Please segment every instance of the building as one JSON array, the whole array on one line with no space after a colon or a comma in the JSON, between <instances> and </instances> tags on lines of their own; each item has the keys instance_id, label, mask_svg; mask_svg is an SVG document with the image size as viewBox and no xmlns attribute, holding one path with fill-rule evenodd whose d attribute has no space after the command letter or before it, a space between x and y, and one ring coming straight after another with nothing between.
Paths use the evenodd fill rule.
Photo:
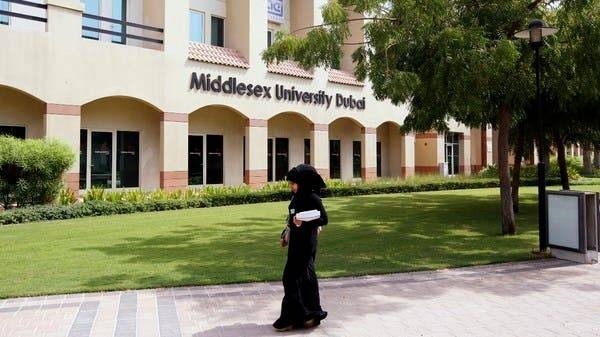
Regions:
<instances>
[{"instance_id":1,"label":"building","mask_svg":"<svg viewBox=\"0 0 600 337\"><path fill-rule=\"evenodd\" d=\"M401 134L399 130L408 109L373 99L369 83L360 83L352 74L353 65L350 55L355 45L348 45L339 69L305 71L292 62L266 66L260 56L279 30L306 32L300 28L321 24L320 7L325 0L83 0L0 0L0 40L4 46L0 66L0 132L24 138L60 138L80 153L76 162L64 179L72 189L85 189L95 186L110 188L176 189L188 186L249 184L255 186L283 178L288 169L300 163L311 163L324 177L371 180L380 177L406 177L419 173L468 174L492 162L492 131L472 129L453 123L450 133ZM352 42L363 42L360 21L352 23Z\"/></svg>"}]
</instances>

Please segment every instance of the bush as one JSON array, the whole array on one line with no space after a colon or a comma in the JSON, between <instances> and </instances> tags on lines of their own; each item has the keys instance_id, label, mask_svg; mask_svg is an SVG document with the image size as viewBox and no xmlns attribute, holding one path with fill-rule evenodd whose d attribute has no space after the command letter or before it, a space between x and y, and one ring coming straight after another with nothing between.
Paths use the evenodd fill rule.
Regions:
<instances>
[{"instance_id":1,"label":"bush","mask_svg":"<svg viewBox=\"0 0 600 337\"><path fill-rule=\"evenodd\" d=\"M5 208L10 208L14 203L18 207L52 202L57 198L62 188L62 177L65 172L74 163L75 155L66 144L56 140L34 139L20 140L12 137L0 136L0 204Z\"/></svg>"},{"instance_id":2,"label":"bush","mask_svg":"<svg viewBox=\"0 0 600 337\"><path fill-rule=\"evenodd\" d=\"M56 220L94 216L170 210L189 208L196 208L283 201L289 200L290 196L289 187L283 183L270 184L259 190L252 190L247 186L225 187L209 187L202 189L191 189L169 193L162 191L145 192L138 190L123 192L109 192L99 189L93 189L87 192L82 203L55 206L41 205L11 210L0 213L0 225L47 220ZM487 179L459 177L450 178L436 177L417 177L407 180L390 179L386 180L380 180L372 183L352 182L345 182L338 180L328 180L326 189L320 194L324 197L355 196L359 195L401 193L495 187L500 186L496 177ZM524 179L521 185L528 186L536 185L536 179ZM560 179L550 178L547 184L558 184Z\"/></svg>"}]
</instances>

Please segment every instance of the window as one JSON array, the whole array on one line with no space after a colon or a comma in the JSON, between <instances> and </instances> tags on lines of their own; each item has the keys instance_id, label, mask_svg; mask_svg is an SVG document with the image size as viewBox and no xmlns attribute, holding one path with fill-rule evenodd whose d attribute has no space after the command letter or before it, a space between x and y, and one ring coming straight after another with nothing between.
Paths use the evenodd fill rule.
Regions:
<instances>
[{"instance_id":1,"label":"window","mask_svg":"<svg viewBox=\"0 0 600 337\"><path fill-rule=\"evenodd\" d=\"M341 144L340 140L330 140L330 174L332 179L341 179Z\"/></svg>"},{"instance_id":2,"label":"window","mask_svg":"<svg viewBox=\"0 0 600 337\"><path fill-rule=\"evenodd\" d=\"M0 135L9 136L11 136L20 139L25 139L26 135L26 129L25 127L15 126L4 126L0 125Z\"/></svg>"},{"instance_id":3,"label":"window","mask_svg":"<svg viewBox=\"0 0 600 337\"><path fill-rule=\"evenodd\" d=\"M100 15L100 0L82 0L85 8L85 14ZM100 29L100 24L99 20L87 18L83 18L83 26L93 28ZM84 29L81 35L85 38L93 39L98 40L100 36L98 32Z\"/></svg>"},{"instance_id":4,"label":"window","mask_svg":"<svg viewBox=\"0 0 600 337\"><path fill-rule=\"evenodd\" d=\"M311 146L310 139L304 139L304 163L310 165L311 159Z\"/></svg>"},{"instance_id":5,"label":"window","mask_svg":"<svg viewBox=\"0 0 600 337\"><path fill-rule=\"evenodd\" d=\"M5 1L0 0L0 10L6 11L10 11L9 3ZM0 15L0 24L3 24L8 25L9 23L9 16L5 15Z\"/></svg>"},{"instance_id":6,"label":"window","mask_svg":"<svg viewBox=\"0 0 600 337\"><path fill-rule=\"evenodd\" d=\"M273 30L268 30L267 33L267 46L269 47L271 46L274 39L275 34Z\"/></svg>"},{"instance_id":7,"label":"window","mask_svg":"<svg viewBox=\"0 0 600 337\"><path fill-rule=\"evenodd\" d=\"M224 19L222 18L212 16L211 19L211 44L215 46L224 47Z\"/></svg>"},{"instance_id":8,"label":"window","mask_svg":"<svg viewBox=\"0 0 600 337\"><path fill-rule=\"evenodd\" d=\"M360 178L361 176L361 141L353 141L353 177L356 178Z\"/></svg>"},{"instance_id":9,"label":"window","mask_svg":"<svg viewBox=\"0 0 600 337\"><path fill-rule=\"evenodd\" d=\"M190 32L189 40L194 42L205 43L204 26L205 22L204 17L205 17L203 12L201 12L190 10L190 24L189 28Z\"/></svg>"},{"instance_id":10,"label":"window","mask_svg":"<svg viewBox=\"0 0 600 337\"><path fill-rule=\"evenodd\" d=\"M122 21L126 21L125 15L126 13L126 6L127 0L112 0L112 18L116 20ZM113 23L111 25L113 31L123 35L112 35L112 42L116 43L125 44L126 42L124 34L126 28L123 24Z\"/></svg>"}]
</instances>

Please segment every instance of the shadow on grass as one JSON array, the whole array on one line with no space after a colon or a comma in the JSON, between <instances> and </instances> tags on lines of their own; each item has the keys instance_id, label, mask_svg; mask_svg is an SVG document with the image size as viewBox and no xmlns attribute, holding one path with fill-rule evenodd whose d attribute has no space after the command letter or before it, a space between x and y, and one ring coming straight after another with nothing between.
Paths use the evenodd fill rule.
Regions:
<instances>
[{"instance_id":1,"label":"shadow on grass","mask_svg":"<svg viewBox=\"0 0 600 337\"><path fill-rule=\"evenodd\" d=\"M321 234L317 265L320 277L377 274L476 265L533 258L529 252L535 247L537 240L535 199L524 197L521 214L518 218L519 235L504 237L500 235L498 196L480 195L476 192L455 194L447 192L381 196L367 196L337 199L325 199L331 222ZM105 275L84 280L82 286L98 290L247 282L280 279L286 252L277 247L278 236L283 225L281 220L284 208L277 214L247 217L237 223L226 222L227 213L223 213L224 222L208 225L180 225L176 230L150 238L130 237L119 243L82 248L77 250L95 250L117 260L119 264L146 265L156 268L165 267L165 271L154 273L137 272L112 274L108 269Z\"/></svg>"}]
</instances>

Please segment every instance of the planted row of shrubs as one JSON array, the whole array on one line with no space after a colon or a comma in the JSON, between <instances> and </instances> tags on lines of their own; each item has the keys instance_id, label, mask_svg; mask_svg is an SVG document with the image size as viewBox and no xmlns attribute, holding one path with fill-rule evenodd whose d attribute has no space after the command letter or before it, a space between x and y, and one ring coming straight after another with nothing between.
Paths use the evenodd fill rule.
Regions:
<instances>
[{"instance_id":1,"label":"planted row of shrubs","mask_svg":"<svg viewBox=\"0 0 600 337\"><path fill-rule=\"evenodd\" d=\"M169 193L163 191L147 192L138 191L122 192L109 192L96 190L88 192L84 202L65 205L39 205L0 212L0 225L14 224L37 221L70 219L83 217L183 209L282 201L290 200L290 193L286 184L274 184L257 191L244 187L224 188L211 188L199 190L191 190ZM459 178L447 179L435 178L430 180L424 179L385 181L371 183L361 183L355 184L332 181L328 182L328 188L322 191L322 197L331 197L418 192L499 187L498 179L485 179ZM535 179L523 180L523 185L528 186L536 185ZM547 182L552 185L559 183L558 179L552 179ZM135 193L139 193L138 197L132 197Z\"/></svg>"}]
</instances>

